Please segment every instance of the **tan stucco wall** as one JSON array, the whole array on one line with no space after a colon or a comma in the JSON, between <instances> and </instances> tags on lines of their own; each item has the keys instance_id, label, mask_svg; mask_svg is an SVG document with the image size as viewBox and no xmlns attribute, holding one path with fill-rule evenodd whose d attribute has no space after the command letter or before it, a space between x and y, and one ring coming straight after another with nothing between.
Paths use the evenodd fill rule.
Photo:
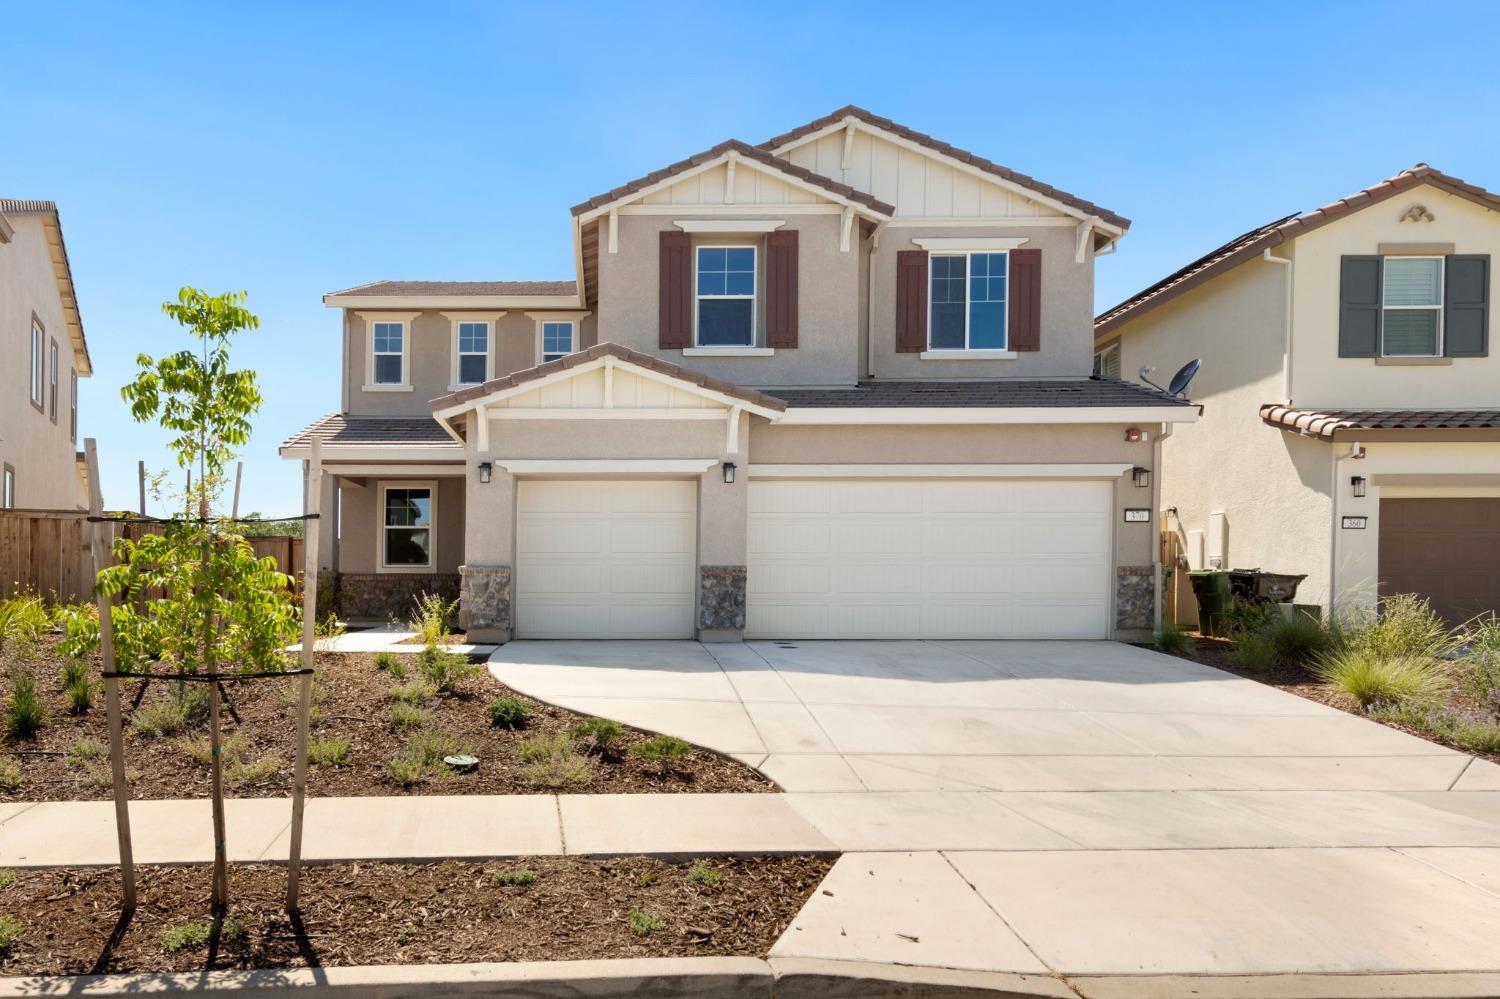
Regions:
<instances>
[{"instance_id":1,"label":"tan stucco wall","mask_svg":"<svg viewBox=\"0 0 1500 999\"><path fill-rule=\"evenodd\" d=\"M459 315L461 310L423 310L408 325L411 370L408 376L412 392L365 391L370 345L368 316L378 310L345 310L348 329L344 361L345 390L349 399L348 412L358 415L429 415L429 401L448 393L453 373L453 320L443 312ZM492 330L492 378L537 365L537 321L526 314L548 310L509 309L474 312L474 319L492 321L496 311L505 311ZM596 317L589 315L579 321L579 349L595 344ZM411 311L392 307L391 313L407 313Z\"/></svg>"},{"instance_id":2,"label":"tan stucco wall","mask_svg":"<svg viewBox=\"0 0 1500 999\"><path fill-rule=\"evenodd\" d=\"M0 392L0 462L14 467L16 476L15 506L19 508L72 510L87 506L74 455L82 448L82 427L77 444L70 440L70 376L75 360L47 245L43 219L32 216L9 217L14 233L11 242L0 244L0 357L5 356L3 386ZM47 413L51 405L50 386L44 389L44 410L39 412L30 400L31 327L34 313L44 328L44 371L51 342L57 342L59 353L57 419L55 424Z\"/></svg>"},{"instance_id":3,"label":"tan stucco wall","mask_svg":"<svg viewBox=\"0 0 1500 999\"><path fill-rule=\"evenodd\" d=\"M986 426L879 426L787 427L756 419L751 426L750 449L756 464L877 464L1006 463L1016 464L1119 463L1152 467L1152 444L1125 441L1125 425ZM1117 565L1147 565L1154 559L1152 525L1123 523L1123 509L1151 507L1151 489L1135 487L1128 473L1116 480L1115 556Z\"/></svg>"},{"instance_id":4,"label":"tan stucco wall","mask_svg":"<svg viewBox=\"0 0 1500 999\"><path fill-rule=\"evenodd\" d=\"M436 573L455 573L464 560L466 532L467 528L465 482L457 476L404 478L393 476L387 478L364 476L357 479L341 479L339 483L340 501L338 569L343 573L376 573L379 550L379 500L381 483L392 484L404 481L435 481L437 552Z\"/></svg>"},{"instance_id":5,"label":"tan stucco wall","mask_svg":"<svg viewBox=\"0 0 1500 999\"><path fill-rule=\"evenodd\" d=\"M659 232L675 228L671 216L620 216L617 254L609 254L606 246L599 252L599 337L736 383L753 386L852 385L858 378L860 324L857 312L860 251L855 238L847 252L839 250L839 216L835 214L777 214L772 207L759 212L725 218L786 218L785 228L799 231L799 347L777 350L775 356L743 358L684 357L681 350L659 350ZM764 240L760 237L757 314L758 344L764 344ZM705 244L743 243L746 239L697 234L693 241Z\"/></svg>"},{"instance_id":6,"label":"tan stucco wall","mask_svg":"<svg viewBox=\"0 0 1500 999\"><path fill-rule=\"evenodd\" d=\"M1500 216L1463 199L1424 185L1309 232L1296 240L1292 380L1291 398L1298 407L1438 409L1493 408L1500 404L1500 344L1495 331L1500 327ZM1337 346L1340 257L1345 254L1376 254L1381 243L1452 243L1456 253L1482 253L1492 255L1490 300L1490 357L1452 359L1452 363L1433 366L1388 366L1369 358L1339 358ZM1400 222L1400 217L1416 203L1425 206L1435 218L1432 222Z\"/></svg>"},{"instance_id":7,"label":"tan stucco wall","mask_svg":"<svg viewBox=\"0 0 1500 999\"><path fill-rule=\"evenodd\" d=\"M1087 250L1083 263L1075 263L1076 228L1072 226L1045 227L1012 225L992 227L934 227L890 227L885 230L872 257L874 310L873 315L875 375L883 379L979 379L1035 377L1085 377L1092 368L1093 254ZM922 360L918 354L895 352L896 253L919 248L911 240L929 237L1026 237L1025 249L1041 249L1042 301L1040 351L1020 353L1015 359L982 361Z\"/></svg>"},{"instance_id":8,"label":"tan stucco wall","mask_svg":"<svg viewBox=\"0 0 1500 999\"><path fill-rule=\"evenodd\" d=\"M1179 426L1163 445L1161 505L1178 510L1176 519L1167 518L1167 527L1203 534L1207 550L1211 513L1223 512L1228 523L1227 568L1254 568L1308 575L1297 601L1327 605L1330 594L1331 455L1329 445L1280 432L1259 420L1259 406L1283 399L1285 266L1253 259L1120 327L1121 375L1132 381L1143 364L1157 368L1151 379L1162 385L1183 363L1200 356L1205 363L1189 389L1190 398L1204 407L1199 422Z\"/></svg>"}]
</instances>

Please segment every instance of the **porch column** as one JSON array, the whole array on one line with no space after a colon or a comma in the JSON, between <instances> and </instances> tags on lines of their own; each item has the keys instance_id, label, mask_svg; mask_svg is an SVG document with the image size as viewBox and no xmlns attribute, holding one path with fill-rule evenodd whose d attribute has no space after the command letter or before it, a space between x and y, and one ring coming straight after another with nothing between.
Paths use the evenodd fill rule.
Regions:
<instances>
[{"instance_id":1,"label":"porch column","mask_svg":"<svg viewBox=\"0 0 1500 999\"><path fill-rule=\"evenodd\" d=\"M338 544L340 477L324 470L319 491L318 552L317 564L319 573L338 573Z\"/></svg>"},{"instance_id":2,"label":"porch column","mask_svg":"<svg viewBox=\"0 0 1500 999\"><path fill-rule=\"evenodd\" d=\"M699 498L699 579L696 622L699 640L706 642L735 642L743 640L746 610L748 505L748 443L750 418L744 418L734 428L733 450L728 440L718 463L700 475ZM724 461L736 464L734 483L725 482Z\"/></svg>"},{"instance_id":3,"label":"porch column","mask_svg":"<svg viewBox=\"0 0 1500 999\"><path fill-rule=\"evenodd\" d=\"M471 450L466 464L464 562L461 566L459 625L467 631L470 642L492 643L510 641L513 624L512 606L514 553L513 549L516 484L514 476L493 462L492 455ZM490 482L481 482L480 463L491 463Z\"/></svg>"}]
</instances>

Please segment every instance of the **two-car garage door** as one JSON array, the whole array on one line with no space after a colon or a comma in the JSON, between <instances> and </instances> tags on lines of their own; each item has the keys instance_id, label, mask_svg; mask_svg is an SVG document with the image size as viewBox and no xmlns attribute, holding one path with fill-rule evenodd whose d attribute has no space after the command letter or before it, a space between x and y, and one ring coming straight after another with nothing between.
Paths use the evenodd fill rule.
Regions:
<instances>
[{"instance_id":1,"label":"two-car garage door","mask_svg":"<svg viewBox=\"0 0 1500 999\"><path fill-rule=\"evenodd\" d=\"M1108 633L1112 492L1109 482L999 479L791 479L754 481L750 487L747 636L763 638L1105 638Z\"/></svg>"},{"instance_id":2,"label":"two-car garage door","mask_svg":"<svg viewBox=\"0 0 1500 999\"><path fill-rule=\"evenodd\" d=\"M747 637L766 638L1105 638L1109 634L1113 492L1110 482L1004 479L839 478L753 480L749 483ZM548 481L522 481L517 499L516 629L528 638L684 638L693 636L697 580L697 482L688 480Z\"/></svg>"}]
</instances>

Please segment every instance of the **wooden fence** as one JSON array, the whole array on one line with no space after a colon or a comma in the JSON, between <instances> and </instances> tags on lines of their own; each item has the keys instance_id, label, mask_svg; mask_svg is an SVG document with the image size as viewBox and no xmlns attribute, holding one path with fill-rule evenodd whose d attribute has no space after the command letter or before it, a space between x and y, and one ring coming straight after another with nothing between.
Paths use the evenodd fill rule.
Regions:
<instances>
[{"instance_id":1,"label":"wooden fence","mask_svg":"<svg viewBox=\"0 0 1500 999\"><path fill-rule=\"evenodd\" d=\"M67 603L89 599L96 572L91 548L92 532L85 511L0 510L0 597L28 589ZM250 537L246 539L258 557L274 556L281 571L300 576L303 564L303 540L289 536ZM122 536L135 537L153 530L149 525L106 524L112 540Z\"/></svg>"}]
</instances>

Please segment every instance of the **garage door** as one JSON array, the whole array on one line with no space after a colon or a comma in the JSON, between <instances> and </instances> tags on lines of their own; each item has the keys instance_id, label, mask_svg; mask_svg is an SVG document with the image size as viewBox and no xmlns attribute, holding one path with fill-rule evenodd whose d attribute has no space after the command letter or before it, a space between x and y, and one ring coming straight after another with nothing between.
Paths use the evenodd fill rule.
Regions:
<instances>
[{"instance_id":1,"label":"garage door","mask_svg":"<svg viewBox=\"0 0 1500 999\"><path fill-rule=\"evenodd\" d=\"M1398 593L1416 593L1425 596L1450 623L1459 624L1479 614L1500 610L1500 498L1399 498L1380 501L1379 592L1382 597Z\"/></svg>"},{"instance_id":2,"label":"garage door","mask_svg":"<svg viewBox=\"0 0 1500 999\"><path fill-rule=\"evenodd\" d=\"M1109 633L1113 484L1087 481L846 479L842 480L763 480L750 483L747 634L763 638L1104 638Z\"/></svg>"},{"instance_id":3,"label":"garage door","mask_svg":"<svg viewBox=\"0 0 1500 999\"><path fill-rule=\"evenodd\" d=\"M692 638L696 559L696 481L619 481L520 481L517 503L516 631L520 638Z\"/></svg>"}]
</instances>

